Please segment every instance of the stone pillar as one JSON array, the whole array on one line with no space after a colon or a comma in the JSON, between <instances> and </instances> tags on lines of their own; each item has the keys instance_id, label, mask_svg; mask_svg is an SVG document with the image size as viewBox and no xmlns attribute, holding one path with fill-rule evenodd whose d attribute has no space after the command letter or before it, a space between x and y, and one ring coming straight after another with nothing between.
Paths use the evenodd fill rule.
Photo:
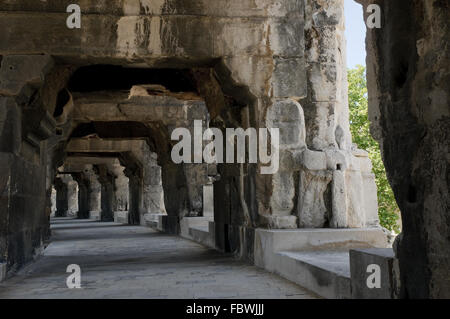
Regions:
<instances>
[{"instance_id":1,"label":"stone pillar","mask_svg":"<svg viewBox=\"0 0 450 319\"><path fill-rule=\"evenodd\" d=\"M92 219L100 219L101 209L101 185L91 166L91 168L89 176L89 181L90 179L88 194L89 192L89 218Z\"/></svg>"},{"instance_id":2,"label":"stone pillar","mask_svg":"<svg viewBox=\"0 0 450 319\"><path fill-rule=\"evenodd\" d=\"M90 186L90 182L89 177L82 173L75 173L71 175L78 184L78 209L77 218L81 219L85 219L89 218L90 202L89 204L90 198L89 192Z\"/></svg>"},{"instance_id":3,"label":"stone pillar","mask_svg":"<svg viewBox=\"0 0 450 319\"><path fill-rule=\"evenodd\" d=\"M56 191L56 207L55 216L58 217L67 217L68 207L68 190L67 185L63 180L61 177L56 177L55 180L54 186Z\"/></svg>"},{"instance_id":4,"label":"stone pillar","mask_svg":"<svg viewBox=\"0 0 450 319\"><path fill-rule=\"evenodd\" d=\"M189 200L189 211L187 211L185 216L197 217L202 215L203 207L203 186L208 183L207 166L206 164L183 164L184 174L186 175L187 189Z\"/></svg>"},{"instance_id":5,"label":"stone pillar","mask_svg":"<svg viewBox=\"0 0 450 319\"><path fill-rule=\"evenodd\" d=\"M161 167L157 165L157 157L156 153L151 153L151 157L144 163L142 172L143 176L142 184L143 188L143 210L144 216L141 216L141 225L145 225L146 221L145 214L166 214L165 206L164 201L164 193L162 183L162 171Z\"/></svg>"},{"instance_id":6,"label":"stone pillar","mask_svg":"<svg viewBox=\"0 0 450 319\"><path fill-rule=\"evenodd\" d=\"M56 190L53 185L52 187L51 194L51 217L55 217L56 209L56 197L57 195Z\"/></svg>"},{"instance_id":7,"label":"stone pillar","mask_svg":"<svg viewBox=\"0 0 450 319\"><path fill-rule=\"evenodd\" d=\"M188 112L188 118L190 122L187 128L191 131L192 143L192 155L191 164L183 164L183 168L186 179L186 188L189 199L187 210L181 217L187 216L192 217L197 217L202 216L203 210L203 186L209 184L208 173L208 164L203 163L203 148L205 145L205 141L203 141L203 134L205 130L209 128L208 112L204 104L203 103L195 105L191 105ZM201 147L197 148L196 141L201 142ZM200 158L202 163L196 163L196 158Z\"/></svg>"},{"instance_id":8,"label":"stone pillar","mask_svg":"<svg viewBox=\"0 0 450 319\"><path fill-rule=\"evenodd\" d=\"M115 188L115 196L114 211L118 211L125 212L129 210L129 181L127 177L124 173L124 167L120 165L117 159L116 161L111 167L111 173L116 176L115 181L114 190Z\"/></svg>"},{"instance_id":9,"label":"stone pillar","mask_svg":"<svg viewBox=\"0 0 450 319\"><path fill-rule=\"evenodd\" d=\"M114 214L115 190L114 184L115 180L115 176L110 173L105 165L95 165L98 169L98 179L101 185L101 212L100 221L114 221Z\"/></svg>"},{"instance_id":10,"label":"stone pillar","mask_svg":"<svg viewBox=\"0 0 450 319\"><path fill-rule=\"evenodd\" d=\"M212 180L211 182L206 185L203 186L203 217L207 217L211 219L211 221L214 220L214 188Z\"/></svg>"},{"instance_id":11,"label":"stone pillar","mask_svg":"<svg viewBox=\"0 0 450 319\"><path fill-rule=\"evenodd\" d=\"M78 213L79 209L78 200L78 182L74 181L71 175L65 175L62 177L64 182L66 182L67 186L68 209L67 213L67 217L72 217L77 218Z\"/></svg>"},{"instance_id":12,"label":"stone pillar","mask_svg":"<svg viewBox=\"0 0 450 319\"><path fill-rule=\"evenodd\" d=\"M143 208L142 191L143 193L142 177L140 172L133 172L125 170L126 175L129 179L129 205L128 212L129 224L136 225L140 224L141 218L141 212Z\"/></svg>"},{"instance_id":13,"label":"stone pillar","mask_svg":"<svg viewBox=\"0 0 450 319\"><path fill-rule=\"evenodd\" d=\"M295 203L295 176L296 167L291 163L284 159L292 153L305 151L306 147L305 139L306 135L305 128L305 122L303 110L299 103L292 99L276 99L267 112L267 128L279 128L279 147L280 161L278 171L272 175L272 195L270 201L271 213L268 217L268 223L270 228L298 228L297 216L292 215Z\"/></svg>"}]
</instances>

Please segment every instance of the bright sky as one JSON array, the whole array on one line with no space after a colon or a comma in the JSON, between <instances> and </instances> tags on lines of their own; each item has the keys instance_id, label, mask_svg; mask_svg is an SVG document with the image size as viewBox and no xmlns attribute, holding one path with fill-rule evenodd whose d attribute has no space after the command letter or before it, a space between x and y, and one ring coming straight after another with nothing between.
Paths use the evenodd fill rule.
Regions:
<instances>
[{"instance_id":1,"label":"bright sky","mask_svg":"<svg viewBox=\"0 0 450 319\"><path fill-rule=\"evenodd\" d=\"M346 31L347 47L347 68L354 68L356 64L366 65L365 60L366 56L365 45L365 39L366 27L363 16L363 10L361 5L357 3L353 0L345 0Z\"/></svg>"}]
</instances>

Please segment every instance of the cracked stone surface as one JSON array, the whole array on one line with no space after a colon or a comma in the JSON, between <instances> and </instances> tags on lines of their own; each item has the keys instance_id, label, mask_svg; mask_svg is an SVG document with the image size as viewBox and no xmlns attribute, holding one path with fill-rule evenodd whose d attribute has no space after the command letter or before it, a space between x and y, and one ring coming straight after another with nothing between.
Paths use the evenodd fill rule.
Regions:
<instances>
[{"instance_id":1,"label":"cracked stone surface","mask_svg":"<svg viewBox=\"0 0 450 319\"><path fill-rule=\"evenodd\" d=\"M302 288L278 276L265 271L182 238L163 234L142 226L126 226L110 222L103 223L90 220L76 220L65 218L57 218L52 221L53 241L46 249L41 257L18 272L16 276L0 284L0 298L153 298L273 298L281 298L310 299L316 296ZM70 274L66 272L66 267L71 264L78 264L81 268L81 289L67 289L66 280Z\"/></svg>"}]
</instances>

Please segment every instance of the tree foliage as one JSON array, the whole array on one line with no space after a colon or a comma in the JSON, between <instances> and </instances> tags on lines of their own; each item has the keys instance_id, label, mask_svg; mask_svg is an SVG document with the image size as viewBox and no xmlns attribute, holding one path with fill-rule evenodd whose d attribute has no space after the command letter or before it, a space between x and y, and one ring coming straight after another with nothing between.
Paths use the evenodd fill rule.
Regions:
<instances>
[{"instance_id":1,"label":"tree foliage","mask_svg":"<svg viewBox=\"0 0 450 319\"><path fill-rule=\"evenodd\" d=\"M379 145L372 137L370 133L370 125L368 117L368 108L367 85L366 80L365 67L357 64L356 68L348 70L349 93L350 123L351 131L353 138L353 142L359 146L357 147L368 152L373 165L373 171L376 177L377 190L378 194L379 216L381 225L387 229L399 232L399 228L398 221L400 212L394 197L393 192L387 179L384 165L382 161Z\"/></svg>"}]
</instances>

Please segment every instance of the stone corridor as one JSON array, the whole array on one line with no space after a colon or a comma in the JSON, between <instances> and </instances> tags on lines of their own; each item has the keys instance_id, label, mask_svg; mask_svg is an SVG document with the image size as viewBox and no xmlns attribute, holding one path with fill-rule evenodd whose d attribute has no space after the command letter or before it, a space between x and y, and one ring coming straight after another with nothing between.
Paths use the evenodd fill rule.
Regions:
<instances>
[{"instance_id":1,"label":"stone corridor","mask_svg":"<svg viewBox=\"0 0 450 319\"><path fill-rule=\"evenodd\" d=\"M189 298L252 298L286 298L305 299L316 298L313 294L284 279L241 261L177 236L163 234L146 227L124 225L111 222L102 222L65 218L54 218L52 222L52 241L37 261L21 269L16 276L0 284L0 298L78 298L82 299L101 298L172 298L180 299ZM68 264L78 264L81 268L81 289L67 289L65 280L70 274L65 271Z\"/></svg>"},{"instance_id":2,"label":"stone corridor","mask_svg":"<svg viewBox=\"0 0 450 319\"><path fill-rule=\"evenodd\" d=\"M325 298L450 298L450 170L449 166L450 116L449 0L360 0L366 22L373 6L379 9L382 28L366 28L368 114L372 137L379 143L386 173L402 216L402 231L391 247L379 217L377 184L369 153L353 143L350 121L344 0L140 0L78 1L80 29L68 26L70 0L44 1L16 0L0 2L0 221L0 297L109 298L120 297L251 298L310 297L305 291L269 273L275 273ZM68 264L81 265L83 290L65 289ZM375 264L379 266L377 290L367 284L368 268ZM29 264L42 252L35 265ZM271 132L264 136L254 132Z\"/></svg>"}]
</instances>

